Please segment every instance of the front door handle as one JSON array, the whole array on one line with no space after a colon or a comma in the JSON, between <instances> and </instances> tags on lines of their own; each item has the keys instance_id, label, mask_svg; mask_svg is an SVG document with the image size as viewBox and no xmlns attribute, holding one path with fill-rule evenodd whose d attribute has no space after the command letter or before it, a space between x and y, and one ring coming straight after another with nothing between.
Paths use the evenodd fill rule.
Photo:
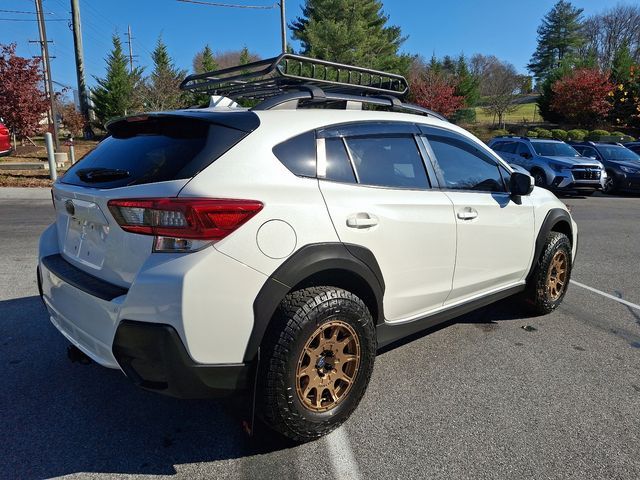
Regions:
<instances>
[{"instance_id":1,"label":"front door handle","mask_svg":"<svg viewBox=\"0 0 640 480\"><path fill-rule=\"evenodd\" d=\"M474 209L470 207L466 207L462 210L457 212L457 217L462 220L470 220L474 219L478 217L478 212Z\"/></svg>"},{"instance_id":2,"label":"front door handle","mask_svg":"<svg viewBox=\"0 0 640 480\"><path fill-rule=\"evenodd\" d=\"M364 212L358 212L360 213L353 214L349 216L346 221L347 226L351 228L363 229L364 228L370 228L378 225L378 221L377 217L371 214Z\"/></svg>"}]
</instances>

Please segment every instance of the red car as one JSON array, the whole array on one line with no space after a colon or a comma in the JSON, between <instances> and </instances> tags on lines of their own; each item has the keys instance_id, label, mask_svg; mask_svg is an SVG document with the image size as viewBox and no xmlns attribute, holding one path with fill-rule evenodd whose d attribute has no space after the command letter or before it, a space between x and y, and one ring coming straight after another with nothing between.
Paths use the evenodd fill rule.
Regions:
<instances>
[{"instance_id":1,"label":"red car","mask_svg":"<svg viewBox=\"0 0 640 480\"><path fill-rule=\"evenodd\" d=\"M8 128L2 123L0 123L0 156L10 155L12 151L11 143L10 138L10 134Z\"/></svg>"}]
</instances>

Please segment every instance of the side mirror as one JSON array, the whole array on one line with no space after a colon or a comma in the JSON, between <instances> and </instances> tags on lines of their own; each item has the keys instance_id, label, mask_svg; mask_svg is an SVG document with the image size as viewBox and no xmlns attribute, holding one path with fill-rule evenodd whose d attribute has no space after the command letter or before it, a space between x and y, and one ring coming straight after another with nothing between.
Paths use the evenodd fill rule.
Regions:
<instances>
[{"instance_id":1,"label":"side mirror","mask_svg":"<svg viewBox=\"0 0 640 480\"><path fill-rule=\"evenodd\" d=\"M529 195L533 191L534 185L534 180L532 176L514 170L510 178L510 193L515 196L525 196Z\"/></svg>"},{"instance_id":2,"label":"side mirror","mask_svg":"<svg viewBox=\"0 0 640 480\"><path fill-rule=\"evenodd\" d=\"M521 151L520 156L526 159L529 159L533 156L530 153L526 152L522 152Z\"/></svg>"}]
</instances>

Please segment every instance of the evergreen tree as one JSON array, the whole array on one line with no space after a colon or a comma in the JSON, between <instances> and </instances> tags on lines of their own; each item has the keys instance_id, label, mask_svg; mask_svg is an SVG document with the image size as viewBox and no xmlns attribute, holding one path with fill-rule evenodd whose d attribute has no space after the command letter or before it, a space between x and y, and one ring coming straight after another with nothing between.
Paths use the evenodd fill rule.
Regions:
<instances>
[{"instance_id":1,"label":"evergreen tree","mask_svg":"<svg viewBox=\"0 0 640 480\"><path fill-rule=\"evenodd\" d=\"M611 73L612 79L615 83L622 84L629 81L631 68L635 63L633 56L632 56L627 42L624 42L620 48L615 51L612 63L612 68Z\"/></svg>"},{"instance_id":2,"label":"evergreen tree","mask_svg":"<svg viewBox=\"0 0 640 480\"><path fill-rule=\"evenodd\" d=\"M214 71L219 69L219 66L209 45L206 45L203 50L197 53L193 61L194 69L196 73L202 73ZM190 104L200 106L209 105L210 97L208 94L195 92L191 94Z\"/></svg>"},{"instance_id":3,"label":"evergreen tree","mask_svg":"<svg viewBox=\"0 0 640 480\"><path fill-rule=\"evenodd\" d=\"M455 64L455 75L457 79L456 90L455 94L464 97L466 107L473 107L477 104L480 95L479 88L479 79L470 73L464 55L460 55L460 56Z\"/></svg>"},{"instance_id":4,"label":"evergreen tree","mask_svg":"<svg viewBox=\"0 0 640 480\"><path fill-rule=\"evenodd\" d=\"M239 64L241 65L245 65L249 63L250 63L251 57L250 53L247 47L245 46L244 46L240 53L239 60Z\"/></svg>"},{"instance_id":5,"label":"evergreen tree","mask_svg":"<svg viewBox=\"0 0 640 480\"><path fill-rule=\"evenodd\" d=\"M378 0L306 0L303 10L303 16L296 19L291 25L294 38L302 42L302 54L316 58L369 68L406 74L411 62L410 56L399 54L399 49L405 39L401 33L400 26L387 26L388 18L382 10L382 2Z\"/></svg>"},{"instance_id":6,"label":"evergreen tree","mask_svg":"<svg viewBox=\"0 0 640 480\"><path fill-rule=\"evenodd\" d=\"M585 44L586 40L582 31L582 9L574 7L568 0L559 0L554 6L544 17L537 31L538 35L538 45L527 67L534 75L537 81L544 81L562 63L575 56L580 48Z\"/></svg>"},{"instance_id":7,"label":"evergreen tree","mask_svg":"<svg viewBox=\"0 0 640 480\"><path fill-rule=\"evenodd\" d=\"M142 69L137 67L130 72L128 66L128 60L123 51L121 41L117 35L112 36L113 48L106 60L107 64L106 75L103 79L95 77L98 85L91 90L95 113L100 123L104 125L108 120L135 112L140 108L138 92L141 83Z\"/></svg>"},{"instance_id":8,"label":"evergreen tree","mask_svg":"<svg viewBox=\"0 0 640 480\"><path fill-rule=\"evenodd\" d=\"M177 69L174 64L169 55L166 46L160 37L152 54L153 66L153 70L150 76L146 79L143 91L143 99L146 110L157 111L169 110L184 107L187 102L186 95L179 88L180 83L186 74L186 71Z\"/></svg>"}]
</instances>

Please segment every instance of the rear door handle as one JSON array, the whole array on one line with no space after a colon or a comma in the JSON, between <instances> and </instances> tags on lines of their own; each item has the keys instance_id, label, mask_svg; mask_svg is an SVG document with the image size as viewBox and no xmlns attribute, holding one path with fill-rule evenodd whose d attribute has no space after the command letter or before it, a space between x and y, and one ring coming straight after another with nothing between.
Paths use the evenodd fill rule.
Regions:
<instances>
[{"instance_id":1,"label":"rear door handle","mask_svg":"<svg viewBox=\"0 0 640 480\"><path fill-rule=\"evenodd\" d=\"M374 215L364 212L358 212L360 213L353 214L347 217L346 223L348 227L353 228L361 229L366 228L370 228L379 224L378 219Z\"/></svg>"},{"instance_id":2,"label":"rear door handle","mask_svg":"<svg viewBox=\"0 0 640 480\"><path fill-rule=\"evenodd\" d=\"M462 210L457 212L457 216L459 219L466 220L470 220L474 219L478 217L478 212L474 209L470 207L466 207Z\"/></svg>"}]
</instances>

